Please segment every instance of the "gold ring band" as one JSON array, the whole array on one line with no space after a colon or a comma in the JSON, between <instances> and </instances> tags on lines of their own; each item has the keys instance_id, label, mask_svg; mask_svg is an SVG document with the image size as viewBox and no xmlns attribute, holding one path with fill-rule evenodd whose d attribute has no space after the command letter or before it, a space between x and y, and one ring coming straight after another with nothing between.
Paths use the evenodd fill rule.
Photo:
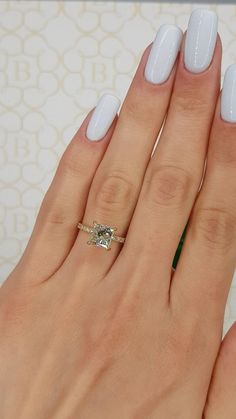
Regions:
<instances>
[{"instance_id":1,"label":"gold ring band","mask_svg":"<svg viewBox=\"0 0 236 419\"><path fill-rule=\"evenodd\" d=\"M124 237L117 236L115 232L117 229L116 227L112 227L107 225L97 223L96 221L93 221L93 226L90 226L79 222L77 226L79 229L85 232L89 233L90 237L89 238L88 244L92 244L98 246L96 247L101 247L107 250L110 250L112 241L114 241L122 244L126 241Z\"/></svg>"}]
</instances>

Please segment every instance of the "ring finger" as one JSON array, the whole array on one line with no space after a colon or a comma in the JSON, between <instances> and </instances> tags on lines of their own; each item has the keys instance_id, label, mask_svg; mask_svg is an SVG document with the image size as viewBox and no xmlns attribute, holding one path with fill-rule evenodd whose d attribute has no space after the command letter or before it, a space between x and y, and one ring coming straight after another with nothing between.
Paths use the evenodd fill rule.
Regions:
<instances>
[{"instance_id":1,"label":"ring finger","mask_svg":"<svg viewBox=\"0 0 236 419\"><path fill-rule=\"evenodd\" d=\"M98 169L90 190L83 223L91 225L95 219L99 223L108 225L112 227L117 227L117 233L121 236L125 235L137 200L146 168L166 113L172 89L175 73L175 62L179 51L182 38L182 32L176 25L163 25L159 30L153 45L146 50L143 56L120 113L118 122L111 141L104 157ZM88 238L82 230L78 236L69 258L78 264L80 259L89 261L93 260L93 267L89 262L90 268L96 270L96 276L103 275L110 268L120 249L120 244L113 243L110 252L102 251L94 246L87 247Z\"/></svg>"}]
</instances>

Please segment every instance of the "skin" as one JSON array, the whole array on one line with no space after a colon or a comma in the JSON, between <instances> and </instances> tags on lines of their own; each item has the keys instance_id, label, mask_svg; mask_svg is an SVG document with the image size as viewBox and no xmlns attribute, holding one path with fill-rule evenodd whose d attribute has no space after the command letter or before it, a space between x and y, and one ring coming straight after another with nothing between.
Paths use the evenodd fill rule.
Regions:
<instances>
[{"instance_id":1,"label":"skin","mask_svg":"<svg viewBox=\"0 0 236 419\"><path fill-rule=\"evenodd\" d=\"M236 235L235 230L236 194L236 124L225 123L220 116L220 89L221 43L218 38L213 60L208 69L197 75L186 71L183 62L183 46L168 81L160 85L149 84L143 74L150 47L145 51L120 113L102 141L90 142L86 137L86 129L91 113L87 117L64 153L52 183L42 203L30 241L20 261L0 290L0 417L6 419L168 419L235 419L236 407L232 405L236 388L235 370L236 340L236 327L232 328L222 344L222 328L225 305L235 266ZM127 237L124 246L114 242L110 252L86 244L88 236L76 227L81 220L88 225L94 220L117 227L119 235ZM172 272L172 262L180 237L190 216L187 235L176 271ZM166 121L156 149L151 158L153 147L165 117ZM204 172L205 158L208 166Z\"/></svg>"}]
</instances>

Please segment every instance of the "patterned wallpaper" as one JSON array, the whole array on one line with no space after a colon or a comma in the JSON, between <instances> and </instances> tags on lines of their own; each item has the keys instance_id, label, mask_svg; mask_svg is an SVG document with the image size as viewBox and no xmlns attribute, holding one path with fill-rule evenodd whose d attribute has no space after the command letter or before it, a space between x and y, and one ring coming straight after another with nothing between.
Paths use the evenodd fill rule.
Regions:
<instances>
[{"instance_id":1,"label":"patterned wallpaper","mask_svg":"<svg viewBox=\"0 0 236 419\"><path fill-rule=\"evenodd\" d=\"M14 266L23 251L31 232L40 203L53 175L62 152L90 108L94 106L99 96L104 92L113 92L123 99L143 50L152 40L159 25L163 23L175 23L185 29L190 12L200 4L195 4L146 2L50 1L9 1L0 1L0 189L0 283L4 279ZM223 64L223 74L227 65L236 62L236 5L205 5L219 13L219 31L221 35L224 49ZM225 330L236 318L236 277L231 290L225 317Z\"/></svg>"}]
</instances>

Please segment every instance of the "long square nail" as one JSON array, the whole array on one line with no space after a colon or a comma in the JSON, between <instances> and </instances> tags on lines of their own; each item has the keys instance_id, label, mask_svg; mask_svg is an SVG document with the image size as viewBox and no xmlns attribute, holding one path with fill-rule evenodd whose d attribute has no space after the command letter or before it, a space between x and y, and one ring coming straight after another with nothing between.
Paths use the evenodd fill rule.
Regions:
<instances>
[{"instance_id":1,"label":"long square nail","mask_svg":"<svg viewBox=\"0 0 236 419\"><path fill-rule=\"evenodd\" d=\"M146 65L145 70L145 76L146 80L154 84L158 84L163 83L167 80L170 74L176 59L177 55L179 51L182 39L183 34L181 29L177 25L173 25L163 24L159 29L157 33L151 49L149 55Z\"/></svg>"},{"instance_id":2,"label":"long square nail","mask_svg":"<svg viewBox=\"0 0 236 419\"><path fill-rule=\"evenodd\" d=\"M223 86L221 96L221 115L222 119L228 122L236 122L236 64L231 64L226 71L224 78Z\"/></svg>"},{"instance_id":3,"label":"long square nail","mask_svg":"<svg viewBox=\"0 0 236 419\"><path fill-rule=\"evenodd\" d=\"M97 141L101 139L105 136L113 121L117 113L120 106L120 100L116 96L109 94L104 94L99 100L95 109L94 110L86 130L86 135L89 140L93 141Z\"/></svg>"},{"instance_id":4,"label":"long square nail","mask_svg":"<svg viewBox=\"0 0 236 419\"><path fill-rule=\"evenodd\" d=\"M185 42L184 57L185 67L191 72L196 73L200 73L207 69L211 62L213 57L217 36L218 17L215 12L205 9L197 9L192 12L189 21Z\"/></svg>"}]
</instances>

